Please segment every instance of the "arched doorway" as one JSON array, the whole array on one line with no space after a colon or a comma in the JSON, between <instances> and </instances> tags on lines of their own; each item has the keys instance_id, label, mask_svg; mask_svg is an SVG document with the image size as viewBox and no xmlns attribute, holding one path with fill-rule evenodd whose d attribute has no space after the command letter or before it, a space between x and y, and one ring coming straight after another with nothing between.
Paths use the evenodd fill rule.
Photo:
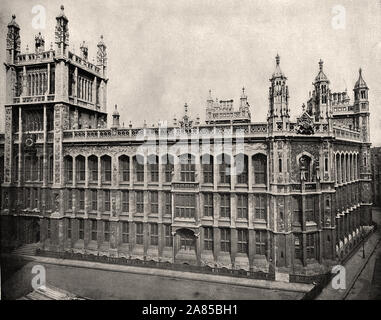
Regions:
<instances>
[{"instance_id":1,"label":"arched doorway","mask_svg":"<svg viewBox=\"0 0 381 320\"><path fill-rule=\"evenodd\" d=\"M176 230L174 237L174 257L175 263L197 265L198 261L197 256L197 243L198 239L194 231L190 229L185 228L181 228Z\"/></svg>"}]
</instances>

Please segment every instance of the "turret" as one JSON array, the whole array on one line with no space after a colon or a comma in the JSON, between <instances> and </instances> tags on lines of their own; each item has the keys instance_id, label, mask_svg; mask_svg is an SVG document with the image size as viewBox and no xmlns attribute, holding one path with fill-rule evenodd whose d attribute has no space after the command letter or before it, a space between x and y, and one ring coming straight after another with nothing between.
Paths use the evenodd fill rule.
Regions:
<instances>
[{"instance_id":1,"label":"turret","mask_svg":"<svg viewBox=\"0 0 381 320\"><path fill-rule=\"evenodd\" d=\"M21 45L20 36L20 29L19 25L15 22L16 16L12 14L12 19L10 23L8 25L8 31L6 41L6 49L7 53L6 60L7 63L11 64L15 63L17 55L20 53L20 43Z\"/></svg>"},{"instance_id":2,"label":"turret","mask_svg":"<svg viewBox=\"0 0 381 320\"><path fill-rule=\"evenodd\" d=\"M56 48L56 54L59 56L65 56L67 53L67 49L69 45L69 36L68 23L68 19L65 14L64 11L64 7L65 6L61 5L61 11L57 17L56 18L55 38Z\"/></svg>"},{"instance_id":3,"label":"turret","mask_svg":"<svg viewBox=\"0 0 381 320\"><path fill-rule=\"evenodd\" d=\"M41 32L39 32L38 35L35 36L35 53L39 53L44 51L45 49L45 41L42 35L41 36Z\"/></svg>"},{"instance_id":4,"label":"turret","mask_svg":"<svg viewBox=\"0 0 381 320\"><path fill-rule=\"evenodd\" d=\"M115 109L112 115L113 121L112 128L119 128L120 124L119 122L120 116L120 115L117 109L117 104L115 104Z\"/></svg>"},{"instance_id":5,"label":"turret","mask_svg":"<svg viewBox=\"0 0 381 320\"><path fill-rule=\"evenodd\" d=\"M101 35L99 43L97 45L98 49L97 54L97 66L101 68L102 73L104 77L106 77L107 65L107 55L106 48L107 48L103 40L103 35Z\"/></svg>"},{"instance_id":6,"label":"turret","mask_svg":"<svg viewBox=\"0 0 381 320\"><path fill-rule=\"evenodd\" d=\"M278 130L275 128L279 128L280 124L277 123L282 123L282 128L285 129L287 128L287 124L289 120L289 110L288 105L289 99L289 95L287 83L287 77L285 76L280 68L280 58L277 53L276 59L276 66L274 71L270 80L271 84L269 88L269 104L268 121L272 120L271 123L273 130Z\"/></svg>"},{"instance_id":7,"label":"turret","mask_svg":"<svg viewBox=\"0 0 381 320\"><path fill-rule=\"evenodd\" d=\"M364 142L369 142L369 134L370 136L369 127L369 108L368 93L369 89L367 85L362 76L362 70L360 67L359 71L359 75L358 79L355 84L354 89L353 88L355 98L354 103L354 111L359 114L358 119L358 124L357 126L361 133L361 136Z\"/></svg>"},{"instance_id":8,"label":"turret","mask_svg":"<svg viewBox=\"0 0 381 320\"><path fill-rule=\"evenodd\" d=\"M313 103L311 112L313 117L315 121L320 121L320 120L329 118L331 113L330 107L330 96L329 81L323 70L323 62L320 58L319 65L319 72L315 79L313 83L315 89L314 92L313 99L312 103Z\"/></svg>"}]
</instances>

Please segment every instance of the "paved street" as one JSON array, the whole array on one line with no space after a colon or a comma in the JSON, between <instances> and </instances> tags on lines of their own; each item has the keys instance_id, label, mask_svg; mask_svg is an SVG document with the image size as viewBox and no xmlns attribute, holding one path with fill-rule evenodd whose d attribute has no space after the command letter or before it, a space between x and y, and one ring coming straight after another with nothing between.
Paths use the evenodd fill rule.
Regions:
<instances>
[{"instance_id":1,"label":"paved street","mask_svg":"<svg viewBox=\"0 0 381 320\"><path fill-rule=\"evenodd\" d=\"M358 251L358 252L353 255L345 265L346 271L346 289L333 289L331 284L328 284L327 286L318 297L319 300L339 300L343 299L352 300L361 300L380 299L381 277L381 244L379 240L381 237L381 209L373 209L373 221L377 222L378 226L378 230L372 235L365 245L365 260L363 257L363 250L361 246Z\"/></svg>"},{"instance_id":2,"label":"paved street","mask_svg":"<svg viewBox=\"0 0 381 320\"><path fill-rule=\"evenodd\" d=\"M355 282L353 286L349 291L346 298L348 300L381 300L381 243L379 243L376 249L365 266L363 270ZM376 235L379 240L381 237L381 210L377 209L378 210L373 210L373 220L376 221L379 227Z\"/></svg>"},{"instance_id":3,"label":"paved street","mask_svg":"<svg viewBox=\"0 0 381 320\"><path fill-rule=\"evenodd\" d=\"M300 292L291 292L278 290L246 287L242 286L214 283L192 280L178 279L167 277L90 269L49 264L42 264L46 267L47 273L47 283L56 287L61 288L77 295L87 297L93 299L167 299L171 300L194 299L279 299L283 300L294 299L300 299L304 294ZM28 291L32 279L31 268L38 262L34 261L21 266L3 286L3 294L5 299L14 299Z\"/></svg>"}]
</instances>

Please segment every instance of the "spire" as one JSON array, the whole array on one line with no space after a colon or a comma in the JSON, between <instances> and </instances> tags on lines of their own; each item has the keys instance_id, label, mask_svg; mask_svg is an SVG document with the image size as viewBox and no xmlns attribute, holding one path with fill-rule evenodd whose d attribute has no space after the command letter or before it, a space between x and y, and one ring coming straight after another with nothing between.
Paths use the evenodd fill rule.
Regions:
<instances>
[{"instance_id":1,"label":"spire","mask_svg":"<svg viewBox=\"0 0 381 320\"><path fill-rule=\"evenodd\" d=\"M14 14L12 15L12 19L11 21L8 25L8 27L13 27L17 29L21 29L20 28L15 19L16 19L16 15Z\"/></svg>"},{"instance_id":2,"label":"spire","mask_svg":"<svg viewBox=\"0 0 381 320\"><path fill-rule=\"evenodd\" d=\"M280 68L280 57L278 53L275 58L276 64L275 70L272 75L272 79L279 78L286 78L283 73L281 69Z\"/></svg>"},{"instance_id":3,"label":"spire","mask_svg":"<svg viewBox=\"0 0 381 320\"><path fill-rule=\"evenodd\" d=\"M82 58L86 60L88 59L88 47L86 43L84 42L86 41L83 41L80 47L80 49L82 53Z\"/></svg>"},{"instance_id":4,"label":"spire","mask_svg":"<svg viewBox=\"0 0 381 320\"><path fill-rule=\"evenodd\" d=\"M68 21L68 19L65 14L64 11L64 7L62 4L60 7L60 11L61 10L59 14L56 18L58 21L58 19L62 19Z\"/></svg>"},{"instance_id":5,"label":"spire","mask_svg":"<svg viewBox=\"0 0 381 320\"><path fill-rule=\"evenodd\" d=\"M355 84L355 89L362 88L366 88L368 89L367 85L362 76L362 70L360 67L359 72L359 77Z\"/></svg>"},{"instance_id":6,"label":"spire","mask_svg":"<svg viewBox=\"0 0 381 320\"><path fill-rule=\"evenodd\" d=\"M322 59L320 59L319 62L319 72L315 79L315 83L325 81L325 82L329 82L328 78L327 77L324 73L323 68L323 63L324 63Z\"/></svg>"}]
</instances>

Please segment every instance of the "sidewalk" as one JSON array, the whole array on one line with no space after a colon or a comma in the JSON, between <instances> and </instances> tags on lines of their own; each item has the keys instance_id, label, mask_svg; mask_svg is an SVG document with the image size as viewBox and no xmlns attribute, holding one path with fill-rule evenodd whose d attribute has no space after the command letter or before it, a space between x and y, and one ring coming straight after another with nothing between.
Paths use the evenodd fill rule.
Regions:
<instances>
[{"instance_id":1,"label":"sidewalk","mask_svg":"<svg viewBox=\"0 0 381 320\"><path fill-rule=\"evenodd\" d=\"M345 265L346 277L346 289L334 289L331 282L326 286L316 300L341 300L345 299L349 291L360 274L361 272L367 264L372 254L376 248L380 240L380 231L376 230L365 244L365 260L363 257L363 247L361 246L355 254L349 259Z\"/></svg>"},{"instance_id":2,"label":"sidewalk","mask_svg":"<svg viewBox=\"0 0 381 320\"><path fill-rule=\"evenodd\" d=\"M117 265L94 262L74 260L59 259L47 257L35 256L21 256L25 259L38 262L42 264L51 264L71 267L88 268L106 271L120 272L165 277L188 280L217 283L230 285L266 289L305 293L311 290L313 286L312 284L292 283L255 279L241 278L226 276L206 274L162 269L152 268Z\"/></svg>"}]
</instances>

